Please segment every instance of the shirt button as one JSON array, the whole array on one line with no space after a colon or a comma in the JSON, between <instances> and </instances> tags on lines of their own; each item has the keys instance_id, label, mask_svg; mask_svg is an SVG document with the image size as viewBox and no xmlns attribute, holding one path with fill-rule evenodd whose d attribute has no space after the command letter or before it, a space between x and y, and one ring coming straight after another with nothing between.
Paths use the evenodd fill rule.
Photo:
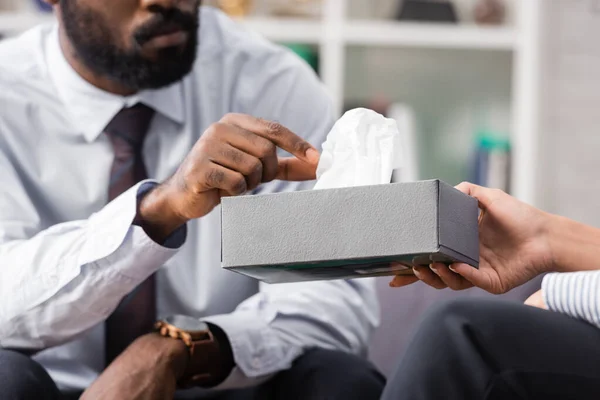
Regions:
<instances>
[{"instance_id":1,"label":"shirt button","mask_svg":"<svg viewBox=\"0 0 600 400\"><path fill-rule=\"evenodd\" d=\"M252 363L253 367L258 368L260 367L261 363L260 364L260 359L258 357L254 357L252 361Z\"/></svg>"}]
</instances>

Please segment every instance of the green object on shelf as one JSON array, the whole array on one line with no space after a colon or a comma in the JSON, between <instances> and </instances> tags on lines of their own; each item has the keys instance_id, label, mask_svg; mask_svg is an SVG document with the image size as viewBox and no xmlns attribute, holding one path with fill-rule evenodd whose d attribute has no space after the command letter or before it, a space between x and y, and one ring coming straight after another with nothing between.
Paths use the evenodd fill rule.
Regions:
<instances>
[{"instance_id":1,"label":"green object on shelf","mask_svg":"<svg viewBox=\"0 0 600 400\"><path fill-rule=\"evenodd\" d=\"M283 45L295 53L304 60L318 73L319 64L319 60L318 53L312 46L303 44L291 44L290 43Z\"/></svg>"},{"instance_id":2,"label":"green object on shelf","mask_svg":"<svg viewBox=\"0 0 600 400\"><path fill-rule=\"evenodd\" d=\"M509 152L511 147L510 140L507 136L496 132L486 131L479 131L477 135L477 139L478 147L490 151L500 151Z\"/></svg>"}]
</instances>

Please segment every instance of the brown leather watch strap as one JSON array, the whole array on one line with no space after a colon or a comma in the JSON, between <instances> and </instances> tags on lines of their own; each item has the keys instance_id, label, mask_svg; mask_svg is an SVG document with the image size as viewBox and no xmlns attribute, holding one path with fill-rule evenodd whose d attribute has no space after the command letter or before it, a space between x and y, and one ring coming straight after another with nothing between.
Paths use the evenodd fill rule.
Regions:
<instances>
[{"instance_id":1,"label":"brown leather watch strap","mask_svg":"<svg viewBox=\"0 0 600 400\"><path fill-rule=\"evenodd\" d=\"M235 365L232 347L226 334L219 326L208 323L207 324L213 337L212 343L204 342L198 342L194 350L194 356L192 356L191 365L188 371L209 371L210 378L198 377L194 379L192 385L206 387L213 387L223 382L230 374Z\"/></svg>"},{"instance_id":2,"label":"brown leather watch strap","mask_svg":"<svg viewBox=\"0 0 600 400\"><path fill-rule=\"evenodd\" d=\"M180 386L185 387L201 386L208 387L219 383L222 372L220 349L219 344L214 340L197 341L192 344L193 349L191 353L189 364L184 375L179 382Z\"/></svg>"},{"instance_id":3,"label":"brown leather watch strap","mask_svg":"<svg viewBox=\"0 0 600 400\"><path fill-rule=\"evenodd\" d=\"M194 332L190 332L180 329L168 322L164 321L160 321L156 323L156 329L162 336L169 337L183 341L190 350L190 356L188 364L182 377L178 383L180 387L191 387L198 386L209 387L217 385L221 382L228 376L232 369L234 364L232 351L227 337L223 331L218 327L213 325L205 324L206 329Z\"/></svg>"}]
</instances>

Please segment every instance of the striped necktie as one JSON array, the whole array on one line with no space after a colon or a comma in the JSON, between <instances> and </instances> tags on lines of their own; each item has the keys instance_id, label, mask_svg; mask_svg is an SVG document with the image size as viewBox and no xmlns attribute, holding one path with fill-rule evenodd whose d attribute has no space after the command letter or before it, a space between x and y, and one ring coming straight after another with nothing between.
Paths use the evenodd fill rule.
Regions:
<instances>
[{"instance_id":1,"label":"striped necktie","mask_svg":"<svg viewBox=\"0 0 600 400\"><path fill-rule=\"evenodd\" d=\"M142 152L144 140L154 114L154 110L140 103L132 107L122 109L106 127L105 132L109 138L114 150L114 159L111 170L109 189L109 201L113 200L140 181L147 179L147 174L143 161ZM106 338L105 346L106 352L106 365L110 364L122 351L138 337L150 331L156 318L155 277L152 275L127 296L123 300L106 322L105 330Z\"/></svg>"}]
</instances>

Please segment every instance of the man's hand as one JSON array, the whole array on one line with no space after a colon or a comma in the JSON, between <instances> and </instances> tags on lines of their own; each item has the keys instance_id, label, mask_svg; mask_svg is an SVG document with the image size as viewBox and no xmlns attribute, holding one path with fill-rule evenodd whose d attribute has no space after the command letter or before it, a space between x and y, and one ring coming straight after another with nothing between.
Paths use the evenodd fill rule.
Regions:
<instances>
[{"instance_id":1,"label":"man's hand","mask_svg":"<svg viewBox=\"0 0 600 400\"><path fill-rule=\"evenodd\" d=\"M543 294L543 290L539 290L529 297L525 302L525 304L531 306L547 310L548 308L544 300Z\"/></svg>"},{"instance_id":2,"label":"man's hand","mask_svg":"<svg viewBox=\"0 0 600 400\"><path fill-rule=\"evenodd\" d=\"M278 123L268 121L241 114L228 114L218 123L212 125L201 137L173 176L146 196L142 201L138 212L140 223L152 238L159 242L180 226L192 219L203 217L219 204L222 197L240 195L255 188L262 183L277 179L298 181L314 179L319 158L319 152L307 142ZM276 152L278 146L295 156L291 158L278 158Z\"/></svg>"},{"instance_id":3,"label":"man's hand","mask_svg":"<svg viewBox=\"0 0 600 400\"><path fill-rule=\"evenodd\" d=\"M180 379L186 368L189 356L189 349L182 341L163 337L157 334L148 334L137 339L117 358L113 361L94 383L84 393L80 399L87 400L120 400L172 400L175 394L177 381Z\"/></svg>"},{"instance_id":4,"label":"man's hand","mask_svg":"<svg viewBox=\"0 0 600 400\"><path fill-rule=\"evenodd\" d=\"M394 287L404 286L420 279L427 284L438 289L449 287L455 290L461 290L476 286L495 294L504 293L528 281L551 267L552 260L548 236L549 215L516 199L497 189L489 189L468 183L462 183L456 188L477 199L481 210L479 221L480 261L479 270L465 264L455 264L449 267L442 264L434 264L430 267L414 267L415 276L398 276L389 284Z\"/></svg>"}]
</instances>

